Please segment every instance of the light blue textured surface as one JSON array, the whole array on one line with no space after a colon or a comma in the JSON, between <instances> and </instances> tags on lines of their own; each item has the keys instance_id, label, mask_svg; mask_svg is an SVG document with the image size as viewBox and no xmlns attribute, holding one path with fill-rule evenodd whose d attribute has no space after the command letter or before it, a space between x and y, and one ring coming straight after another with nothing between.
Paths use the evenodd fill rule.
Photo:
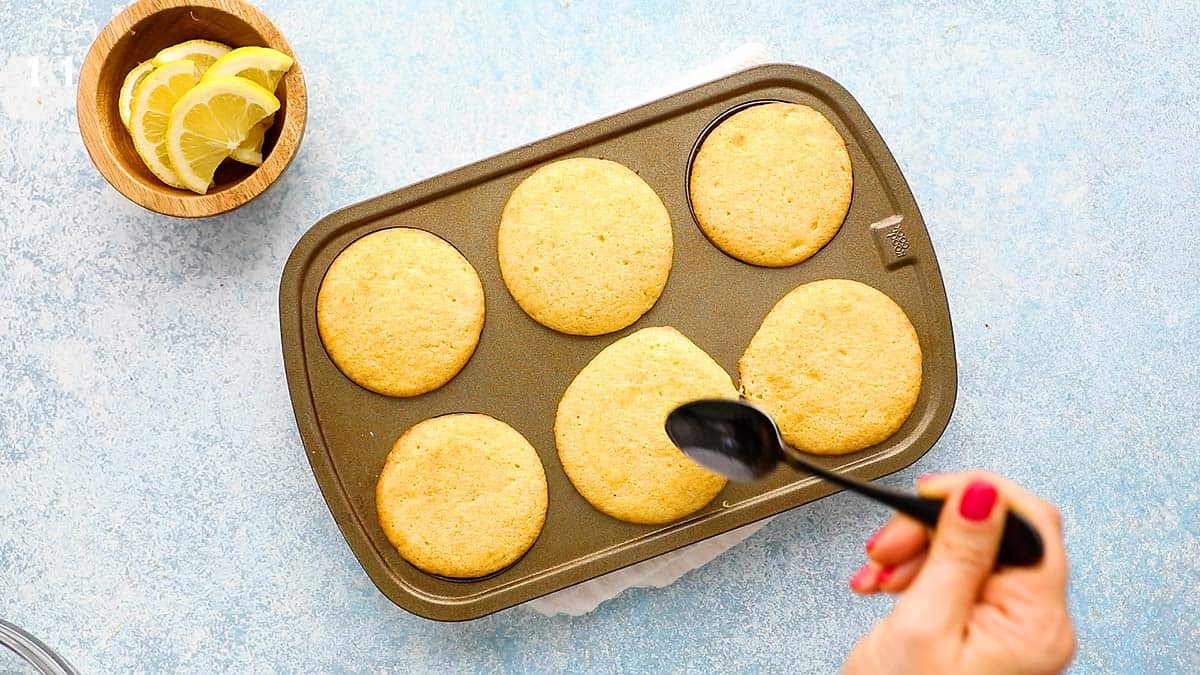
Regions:
<instances>
[{"instance_id":1,"label":"light blue textured surface","mask_svg":"<svg viewBox=\"0 0 1200 675\"><path fill-rule=\"evenodd\" d=\"M1062 505L1073 566L1071 599L1080 635L1078 672L1196 672L1200 667L1200 496L1200 231L1193 216L1200 193L1200 20L1194 3L1095 3L1068 9L1048 2L921 5L796 3L766 8L728 1L691 3L562 2L491 8L456 2L261 2L292 43L307 74L311 111L305 144L294 166L265 197L232 214L199 222L158 217L129 204L103 181L85 156L74 119L74 75L90 42L115 9L110 2L0 2L0 614L40 635L85 671L249 671L742 670L830 672L890 602L852 597L845 581L862 560L861 543L886 515L881 508L842 494L783 515L744 545L666 589L630 591L585 618L545 618L519 607L467 625L436 624L408 615L380 596L349 553L319 495L295 431L281 366L276 307L277 280L291 246L317 218L339 207L633 105L668 81L748 41L764 42L778 59L812 66L845 84L871 116L908 177L938 250L953 313L960 364L959 404L944 438L917 466L883 482L902 487L920 472L980 466L1003 472Z\"/></svg>"}]
</instances>

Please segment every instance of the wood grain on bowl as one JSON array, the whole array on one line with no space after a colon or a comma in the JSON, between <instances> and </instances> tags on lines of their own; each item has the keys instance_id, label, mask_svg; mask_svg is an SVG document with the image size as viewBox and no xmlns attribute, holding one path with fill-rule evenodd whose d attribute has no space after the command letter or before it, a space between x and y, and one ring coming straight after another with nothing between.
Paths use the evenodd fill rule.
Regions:
<instances>
[{"instance_id":1,"label":"wood grain on bowl","mask_svg":"<svg viewBox=\"0 0 1200 675\"><path fill-rule=\"evenodd\" d=\"M263 148L264 162L259 168L228 161L219 168L208 194L200 195L164 185L145 167L119 117L118 98L124 76L137 64L153 57L162 48L191 39L210 39L232 46L266 46L296 57L286 39L256 7L240 0L140 0L119 13L99 34L82 64L77 93L77 113L80 131L89 156L105 179L128 199L146 208L165 215L184 217L211 216L237 208L264 192L284 171L298 152L307 119L307 95L299 60L289 69L275 93L281 104L276 121L266 136Z\"/></svg>"}]
</instances>

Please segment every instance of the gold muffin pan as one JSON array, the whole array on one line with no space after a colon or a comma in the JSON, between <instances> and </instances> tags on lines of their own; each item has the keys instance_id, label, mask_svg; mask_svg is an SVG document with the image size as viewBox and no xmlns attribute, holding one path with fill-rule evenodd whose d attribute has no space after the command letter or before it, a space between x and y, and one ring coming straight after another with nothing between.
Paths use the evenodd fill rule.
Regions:
<instances>
[{"instance_id":1,"label":"gold muffin pan","mask_svg":"<svg viewBox=\"0 0 1200 675\"><path fill-rule=\"evenodd\" d=\"M320 488L339 527L367 574L389 599L415 614L438 620L467 620L494 612L826 496L837 489L809 475L783 468L760 482L728 485L705 509L672 524L655 526L622 523L595 510L570 484L557 459L552 427L559 398L573 378L604 346L644 326L675 326L736 378L737 359L776 300L801 283L827 278L853 278L885 292L904 309L918 332L924 356L922 390L914 411L898 432L883 443L846 456L814 458L823 465L863 479L877 478L912 464L936 442L948 422L956 397L957 377L950 317L940 273L922 217L892 155L867 117L848 92L830 78L800 66L777 64L751 69L334 212L314 225L295 246L280 281L280 316L285 369L300 435ZM673 220L675 252L671 276L657 304L637 322L616 333L593 337L564 336L536 323L517 306L501 280L496 251L497 226L505 200L519 182L543 164L574 155L614 160L636 171L661 197ZM547 473L550 505L542 534L526 555L511 566L486 578L458 581L427 575L400 558L385 536L375 515L374 487L388 451L403 431L423 419L453 412L482 412L512 425L537 449ZM322 348L316 325L316 298L323 276L336 255L357 238L377 230L399 226L426 229L456 246L477 270L484 284L487 315L479 346L465 369L441 389L410 399L389 398L363 389L342 375ZM690 163L705 132L735 109L766 100L806 104L824 113L847 142L854 179L852 202L841 230L821 251L796 266L774 269L751 266L727 256L709 242L694 222L687 194Z\"/></svg>"}]
</instances>

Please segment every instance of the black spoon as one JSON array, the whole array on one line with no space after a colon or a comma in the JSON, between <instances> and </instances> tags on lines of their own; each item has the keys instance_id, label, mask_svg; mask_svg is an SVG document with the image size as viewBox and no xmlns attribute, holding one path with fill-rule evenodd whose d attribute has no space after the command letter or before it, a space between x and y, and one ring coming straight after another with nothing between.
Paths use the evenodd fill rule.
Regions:
<instances>
[{"instance_id":1,"label":"black spoon","mask_svg":"<svg viewBox=\"0 0 1200 675\"><path fill-rule=\"evenodd\" d=\"M899 492L849 478L828 470L806 459L782 441L776 424L766 413L742 401L713 399L691 402L678 407L667 418L666 431L673 443L696 462L735 481L751 481L769 474L781 460L794 468L809 472L844 488L874 499L914 518L932 528L936 526L944 501ZM996 564L1011 566L1032 566L1040 562L1043 554L1043 543L1038 533L1026 520L1010 511L1007 515Z\"/></svg>"}]
</instances>

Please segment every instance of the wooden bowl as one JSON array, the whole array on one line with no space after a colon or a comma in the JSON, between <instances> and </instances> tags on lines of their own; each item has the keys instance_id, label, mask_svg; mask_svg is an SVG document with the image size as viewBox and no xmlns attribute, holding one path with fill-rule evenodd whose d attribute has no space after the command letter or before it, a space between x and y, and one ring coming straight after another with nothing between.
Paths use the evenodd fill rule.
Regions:
<instances>
[{"instance_id":1,"label":"wooden bowl","mask_svg":"<svg viewBox=\"0 0 1200 675\"><path fill-rule=\"evenodd\" d=\"M125 75L138 64L165 47L191 39L210 39L232 46L266 46L294 56L286 39L257 8L241 0L139 0L117 15L99 34L82 64L77 93L77 114L81 134L90 157L105 179L127 198L145 208L167 215L182 217L208 217L237 208L264 192L290 164L300 145L307 118L307 96L299 61L290 68L275 92L281 106L264 141L262 166L254 167L227 160L220 167L207 194L201 195L165 185L148 170L137 153L119 115L118 98Z\"/></svg>"}]
</instances>

